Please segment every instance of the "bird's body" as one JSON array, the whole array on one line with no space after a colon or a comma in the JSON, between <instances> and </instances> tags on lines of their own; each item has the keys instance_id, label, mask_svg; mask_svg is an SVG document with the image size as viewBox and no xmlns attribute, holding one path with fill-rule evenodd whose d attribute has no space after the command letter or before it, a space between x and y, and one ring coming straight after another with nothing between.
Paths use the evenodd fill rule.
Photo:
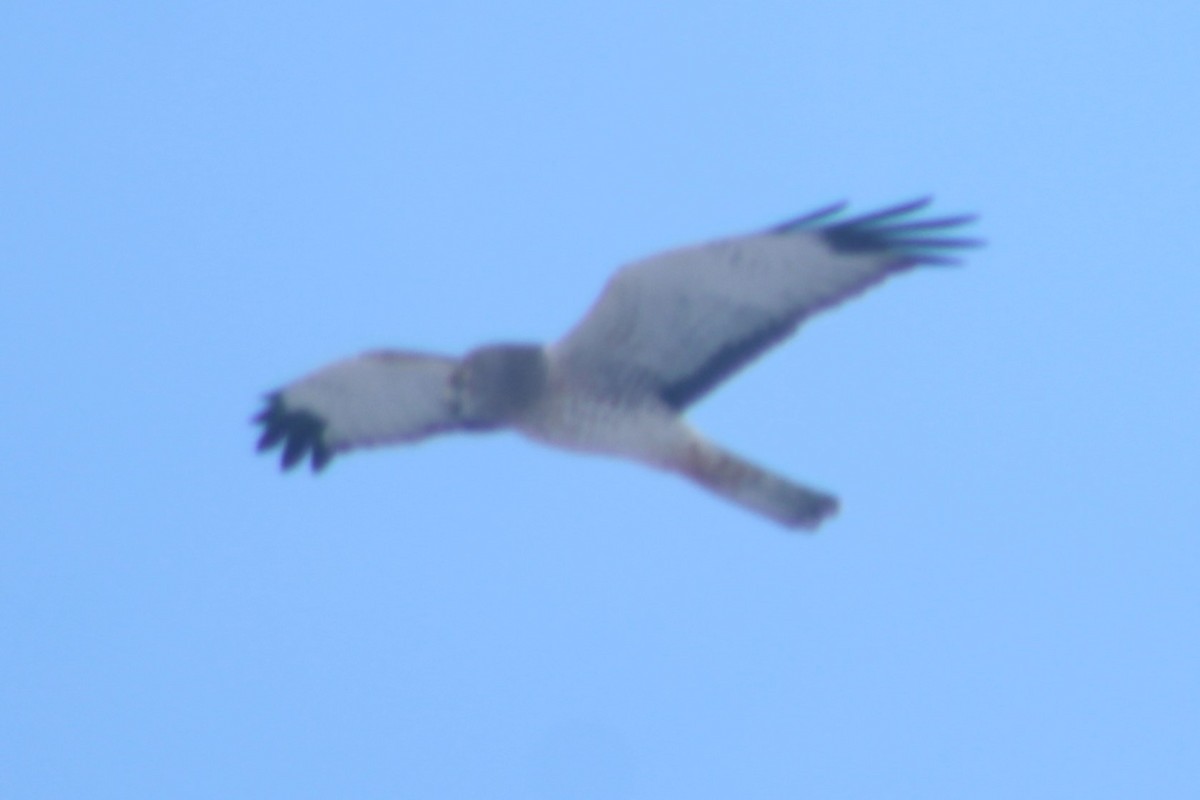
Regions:
<instances>
[{"instance_id":1,"label":"bird's body","mask_svg":"<svg viewBox=\"0 0 1200 800\"><path fill-rule=\"evenodd\" d=\"M315 470L324 467L335 453L363 446L414 441L442 431L512 429L545 444L573 450L625 457L682 475L728 499L792 527L813 528L838 507L835 498L774 475L716 446L688 427L681 412L738 369L790 333L809 315L862 291L890 275L924 263L949 263L948 253L978 242L943 235L971 217L906 221L929 201L919 201L857 219L834 222L839 205L759 233L677 249L630 264L615 274L591 310L572 331L552 345L502 344L480 347L460 359L397 351L376 351L335 363L268 396L268 406L255 420L264 426L260 450L282 443L285 468L310 455Z\"/></svg>"}]
</instances>

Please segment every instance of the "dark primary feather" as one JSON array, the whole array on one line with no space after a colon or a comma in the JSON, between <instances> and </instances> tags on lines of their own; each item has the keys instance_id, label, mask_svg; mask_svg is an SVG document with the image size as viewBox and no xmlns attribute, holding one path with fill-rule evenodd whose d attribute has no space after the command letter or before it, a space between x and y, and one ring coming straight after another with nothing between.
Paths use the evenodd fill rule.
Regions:
<instances>
[{"instance_id":1,"label":"dark primary feather","mask_svg":"<svg viewBox=\"0 0 1200 800\"><path fill-rule=\"evenodd\" d=\"M817 223L828 220L840 213L847 207L849 201L840 201L808 213L778 225L771 229L771 233L784 233L802 230L808 230L818 227Z\"/></svg>"},{"instance_id":2,"label":"dark primary feather","mask_svg":"<svg viewBox=\"0 0 1200 800\"><path fill-rule=\"evenodd\" d=\"M282 469L290 469L311 453L312 470L318 471L324 468L334 456L324 439L326 422L311 411L287 409L280 393L274 392L266 396L267 407L252 420L264 428L256 448L261 452L272 449L282 442L283 448L281 463Z\"/></svg>"}]
</instances>

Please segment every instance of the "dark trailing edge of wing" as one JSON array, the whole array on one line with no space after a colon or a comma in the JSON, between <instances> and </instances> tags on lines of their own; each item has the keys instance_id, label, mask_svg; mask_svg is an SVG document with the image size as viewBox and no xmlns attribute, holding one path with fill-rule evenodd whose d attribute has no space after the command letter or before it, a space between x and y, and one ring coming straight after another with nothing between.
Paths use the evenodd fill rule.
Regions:
<instances>
[{"instance_id":1,"label":"dark trailing edge of wing","mask_svg":"<svg viewBox=\"0 0 1200 800\"><path fill-rule=\"evenodd\" d=\"M673 410L680 411L705 394L773 343L786 337L796 328L797 320L781 320L778 324L763 328L741 341L733 342L715 354L699 369L685 379L665 387L658 394Z\"/></svg>"},{"instance_id":2,"label":"dark trailing edge of wing","mask_svg":"<svg viewBox=\"0 0 1200 800\"><path fill-rule=\"evenodd\" d=\"M291 469L311 453L311 464L314 472L324 468L333 457L333 452L326 443L324 437L326 421L310 411L287 409L279 392L274 392L266 395L267 407L253 418L253 422L263 426L263 432L257 444L257 450L261 452L269 450L282 443L283 447L281 465L283 469Z\"/></svg>"},{"instance_id":3,"label":"dark trailing edge of wing","mask_svg":"<svg viewBox=\"0 0 1200 800\"><path fill-rule=\"evenodd\" d=\"M834 251L844 253L861 253L884 252L893 254L901 266L958 264L960 260L948 254L964 248L980 246L983 240L941 235L977 219L973 214L909 221L909 216L923 210L933 201L930 196L843 221L835 221L836 216L845 208L845 203L837 204L771 228L770 233L783 234L815 230Z\"/></svg>"}]
</instances>

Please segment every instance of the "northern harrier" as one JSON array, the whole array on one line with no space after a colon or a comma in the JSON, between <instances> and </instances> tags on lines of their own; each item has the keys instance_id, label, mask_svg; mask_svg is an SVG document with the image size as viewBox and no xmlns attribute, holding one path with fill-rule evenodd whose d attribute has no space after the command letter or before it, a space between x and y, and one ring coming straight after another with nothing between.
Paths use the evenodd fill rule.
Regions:
<instances>
[{"instance_id":1,"label":"northern harrier","mask_svg":"<svg viewBox=\"0 0 1200 800\"><path fill-rule=\"evenodd\" d=\"M952 254L980 242L948 234L975 217L911 218L931 202L925 198L847 221L837 218L845 204L828 207L760 232L669 251L625 266L614 275L591 310L573 330L554 344L499 344L483 346L459 358L392 350L370 352L330 365L266 396L266 407L254 420L263 426L259 451L283 445L282 466L288 469L309 455L314 471L325 467L335 454L361 447L413 441L451 430L487 431L510 428L540 442L568 449L624 457L682 475L725 498L787 526L812 529L837 509L837 498L773 474L713 444L688 426L681 416L689 406L771 346L791 334L806 317L857 294L889 276L925 264L957 263Z\"/></svg>"}]
</instances>

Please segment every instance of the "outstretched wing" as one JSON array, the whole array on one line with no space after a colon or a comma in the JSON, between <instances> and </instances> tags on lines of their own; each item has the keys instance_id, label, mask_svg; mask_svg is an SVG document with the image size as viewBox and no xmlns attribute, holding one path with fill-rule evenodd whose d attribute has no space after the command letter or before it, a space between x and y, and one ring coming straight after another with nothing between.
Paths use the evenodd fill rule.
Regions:
<instances>
[{"instance_id":1,"label":"outstretched wing","mask_svg":"<svg viewBox=\"0 0 1200 800\"><path fill-rule=\"evenodd\" d=\"M890 275L923 264L957 263L952 254L981 242L949 235L951 230L974 220L973 215L913 220L909 217L929 205L928 197L843 222L836 219L844 204L826 208L758 233L665 252L622 268L611 280L592 309L574 329L551 349L552 357L569 370L647 386L673 408L682 409L772 345L791 333L806 317L861 292Z\"/></svg>"},{"instance_id":2,"label":"outstretched wing","mask_svg":"<svg viewBox=\"0 0 1200 800\"><path fill-rule=\"evenodd\" d=\"M267 407L253 419L264 428L257 447L261 452L282 444L282 467L290 468L310 454L314 471L323 468L337 452L364 446L412 441L458 426L449 379L458 362L454 359L397 351L375 351L335 363L266 396Z\"/></svg>"}]
</instances>

